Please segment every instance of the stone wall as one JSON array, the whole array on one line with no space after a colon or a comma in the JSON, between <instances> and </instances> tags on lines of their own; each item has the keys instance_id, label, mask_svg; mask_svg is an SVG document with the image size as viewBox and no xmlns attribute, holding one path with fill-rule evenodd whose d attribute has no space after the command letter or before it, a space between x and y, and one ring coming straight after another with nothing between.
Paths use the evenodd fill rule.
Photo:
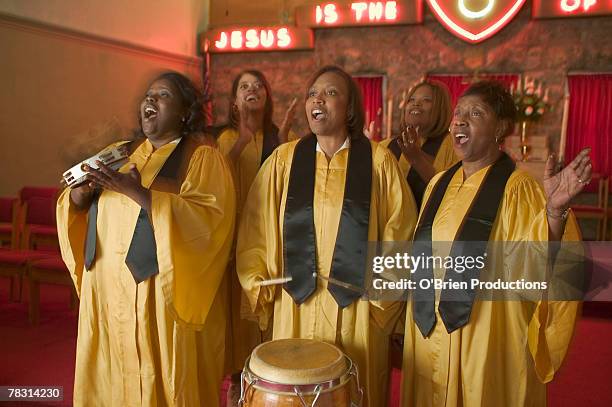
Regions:
<instances>
[{"instance_id":1,"label":"stone wall","mask_svg":"<svg viewBox=\"0 0 612 407\"><path fill-rule=\"evenodd\" d=\"M610 41L612 30L612 17L532 20L529 2L508 26L489 40L476 45L469 44L451 35L432 15L425 6L425 24L408 26L320 29L315 33L315 49L311 51L252 53L213 55L211 59L215 119L217 124L226 121L229 94L232 80L239 71L249 68L262 70L271 82L274 94L276 121L280 122L292 96L304 97L307 78L318 68L327 64L337 64L348 70L351 74L368 73L379 73L387 76L387 92L394 97L393 130L399 125L398 99L402 91L427 73L473 73L476 69L485 72L518 73L543 80L549 88L553 110L530 130L531 134L545 136L553 152L557 150L562 121L564 82L568 72L579 71L597 72L612 71L612 48ZM299 114L293 129L301 133L306 130L305 114Z\"/></svg>"}]
</instances>

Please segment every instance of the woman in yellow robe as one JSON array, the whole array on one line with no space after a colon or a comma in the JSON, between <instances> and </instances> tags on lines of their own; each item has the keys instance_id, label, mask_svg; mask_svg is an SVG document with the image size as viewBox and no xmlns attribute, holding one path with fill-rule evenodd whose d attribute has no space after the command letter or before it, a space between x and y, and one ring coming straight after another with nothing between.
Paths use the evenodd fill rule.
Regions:
<instances>
[{"instance_id":1,"label":"woman in yellow robe","mask_svg":"<svg viewBox=\"0 0 612 407\"><path fill-rule=\"evenodd\" d=\"M339 306L331 291L333 284L327 281L333 277L332 263L342 218L346 179L350 176L348 167L354 144L358 142L371 144L371 188L367 237L364 241L402 241L410 239L414 226L416 210L414 200L399 172L397 163L388 150L366 139L362 134L364 115L358 89L348 74L336 67L326 67L314 75L309 85L305 108L312 134L302 140L282 144L264 164L251 187L241 222L237 247L237 272L253 310L258 315L261 329L273 324L273 338L309 338L336 344L356 362L366 395L364 406L384 406L387 393L388 335L403 307L400 303L386 304L357 300L344 307ZM300 157L293 152L312 137L316 137L316 150L314 154L314 195L312 199L314 235L316 289L298 306L285 286L260 286L261 281L284 277L285 273L283 254L289 244L297 243L283 241L290 175L293 163Z\"/></svg>"},{"instance_id":2,"label":"woman in yellow robe","mask_svg":"<svg viewBox=\"0 0 612 407\"><path fill-rule=\"evenodd\" d=\"M74 395L74 406L217 406L224 359L225 293L221 286L232 244L235 208L235 195L230 170L220 152L214 147L197 144L189 134L202 128L203 118L197 90L189 80L180 74L168 73L162 75L151 84L140 106L140 124L146 140L132 142L133 151L127 164L116 171L101 164L99 170L89 169L89 182L79 187L64 190L58 201L57 219L62 255L74 281L80 300ZM149 276L142 279L128 260L132 249L131 242L139 242L134 231L141 218L148 220L154 240L153 253L145 253L156 256L157 266L145 268ZM164 184L159 181L166 165L180 145L183 153L178 172ZM95 222L93 228L88 228L88 207L90 221ZM91 210L95 203L98 214Z\"/></svg>"},{"instance_id":3,"label":"woman in yellow robe","mask_svg":"<svg viewBox=\"0 0 612 407\"><path fill-rule=\"evenodd\" d=\"M447 87L441 82L429 80L421 82L411 88L403 102L400 127L402 131L400 136L383 140L380 144L385 147L390 149L398 160L403 175L407 180L419 207L422 200L423 193L427 184L435 174L445 170L454 164L459 160L454 152L452 140L448 135L448 131L452 116L450 97ZM409 173L414 169L414 174Z\"/></svg>"},{"instance_id":4,"label":"woman in yellow robe","mask_svg":"<svg viewBox=\"0 0 612 407\"><path fill-rule=\"evenodd\" d=\"M436 290L434 304L435 314L431 330L425 334L419 327L415 302L408 302L403 359L402 406L542 406L546 404L546 383L552 380L565 355L572 336L579 303L575 301L561 301L557 298L545 301L474 300L467 324L449 329L440 311L440 290ZM513 131L515 113L512 97L498 83L485 82L474 85L461 97L455 110L451 131L457 155L462 159L461 167L452 176L437 210L431 229L431 242L454 242L475 199L484 192L481 188L494 164L501 160L499 146L505 136ZM512 171L503 190L498 211L489 236L489 241L510 242L542 242L580 239L575 220L567 211L569 200L579 192L590 179L590 163L587 151L583 151L575 161L558 174L553 174L553 159L549 159L545 176L545 193L531 176L519 170ZM443 173L435 176L428 185L419 222L431 204L434 188L443 177ZM521 273L523 264L510 262L506 256L502 268L506 274ZM442 245L435 254L443 257L448 254L448 245ZM445 279L445 270L434 269L434 278Z\"/></svg>"},{"instance_id":5,"label":"woman in yellow robe","mask_svg":"<svg viewBox=\"0 0 612 407\"><path fill-rule=\"evenodd\" d=\"M298 137L290 130L294 116L297 100L293 101L280 128L272 122L273 110L271 87L263 74L255 70L248 70L238 74L232 84L229 125L219 136L217 140L219 148L231 166L237 198L237 219L239 223L248 192L261 165L278 145ZM249 310L248 302L244 297L234 266L231 261L228 271L229 306L231 310L227 327L228 335L227 339L228 349L226 356L226 367L229 372L241 371L245 361L252 351L262 340L262 333Z\"/></svg>"}]
</instances>

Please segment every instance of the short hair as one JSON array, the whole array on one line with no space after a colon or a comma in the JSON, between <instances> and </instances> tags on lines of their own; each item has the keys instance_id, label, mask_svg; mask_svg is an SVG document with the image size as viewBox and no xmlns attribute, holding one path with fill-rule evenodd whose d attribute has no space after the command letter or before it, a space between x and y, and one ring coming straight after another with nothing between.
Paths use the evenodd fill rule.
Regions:
<instances>
[{"instance_id":1,"label":"short hair","mask_svg":"<svg viewBox=\"0 0 612 407\"><path fill-rule=\"evenodd\" d=\"M151 83L161 80L166 80L171 83L178 90L183 108L187 111L186 121L182 122L182 126L180 131L182 136L184 136L203 131L205 127L205 119L202 98L202 94L191 80L184 75L173 71L169 71L161 74L154 79ZM140 113L138 115L139 131L136 132L136 136L142 136L142 121Z\"/></svg>"},{"instance_id":2,"label":"short hair","mask_svg":"<svg viewBox=\"0 0 612 407\"><path fill-rule=\"evenodd\" d=\"M273 121L273 104L271 86L262 72L257 70L244 70L235 77L232 84L231 95L229 103L229 117L228 126L234 129L238 129L239 123L239 112L233 107L237 96L238 86L243 75L250 74L257 78L263 85L266 92L266 101L264 106L263 129L264 134L275 134L279 130Z\"/></svg>"},{"instance_id":3,"label":"short hair","mask_svg":"<svg viewBox=\"0 0 612 407\"><path fill-rule=\"evenodd\" d=\"M348 98L346 124L349 135L352 139L360 137L365 137L363 131L365 123L365 112L362 100L361 90L353 78L343 69L337 66L329 65L320 69L313 74L307 83L305 100L307 100L309 91L316 80L322 75L329 72L339 75L344 81L348 90Z\"/></svg>"},{"instance_id":4,"label":"short hair","mask_svg":"<svg viewBox=\"0 0 612 407\"><path fill-rule=\"evenodd\" d=\"M503 137L505 137L512 133L517 117L517 110L512 96L507 88L499 82L494 80L484 80L472 84L460 97L473 96L477 96L490 107L498 119L507 121L509 125Z\"/></svg>"},{"instance_id":5,"label":"short hair","mask_svg":"<svg viewBox=\"0 0 612 407\"><path fill-rule=\"evenodd\" d=\"M431 126L424 130L431 136L436 137L447 133L451 123L452 117L452 113L450 92L447 86L443 83L439 81L430 79L425 79L413 87L409 92L403 108L400 120L401 132L406 128L406 124L405 120L406 112L409 108L408 100L420 87L429 86L432 91L433 98L432 103L432 114L431 118L432 122Z\"/></svg>"}]
</instances>

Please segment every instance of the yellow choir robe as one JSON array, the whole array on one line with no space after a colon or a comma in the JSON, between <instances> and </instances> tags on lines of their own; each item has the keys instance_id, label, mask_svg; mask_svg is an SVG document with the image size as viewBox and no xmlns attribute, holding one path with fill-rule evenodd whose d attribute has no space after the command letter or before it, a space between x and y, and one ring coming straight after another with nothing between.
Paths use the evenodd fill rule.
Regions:
<instances>
[{"instance_id":1,"label":"yellow choir robe","mask_svg":"<svg viewBox=\"0 0 612 407\"><path fill-rule=\"evenodd\" d=\"M452 140L450 136L447 134L442 142L434 160L433 165L436 173L446 170L459 161L453 150ZM402 173L405 178L410 170L411 166L406 158L402 153L399 160L399 165ZM396 138L387 138L379 143L387 149L392 142L396 142ZM424 139L419 140L420 145L424 144Z\"/></svg>"},{"instance_id":2,"label":"yellow choir robe","mask_svg":"<svg viewBox=\"0 0 612 407\"><path fill-rule=\"evenodd\" d=\"M434 159L433 165L436 173L446 170L459 161L459 160L454 151L452 143L452 139L450 135L446 135L440 146L440 147ZM403 154L401 154L398 163L403 177L405 180L411 168L411 165ZM394 333L399 334L403 334L405 327L405 316L403 313L398 321L396 326L394 329ZM389 145L396 142L396 138L388 138L381 141L379 144L389 149ZM425 140L421 137L418 142L422 146Z\"/></svg>"},{"instance_id":3,"label":"yellow choir robe","mask_svg":"<svg viewBox=\"0 0 612 407\"><path fill-rule=\"evenodd\" d=\"M412 303L408 301L403 355L402 406L493 406L497 407L546 406L546 382L552 380L566 353L572 336L579 303L574 301L475 301L468 324L448 335L437 309L438 295L435 304L437 322L429 337L424 339L413 319ZM527 173L516 169L509 178L491 234L491 241L548 241L548 225L545 207L545 197L539 184ZM433 223L432 241L452 242L487 171L488 167L475 173L465 181L461 167L453 176ZM563 240L579 240L579 232L574 218L569 217ZM430 182L425 193L423 208L433 187L443 174L438 174ZM434 278L444 278L444 270L434 270ZM505 264L505 270L512 273L511 264ZM436 253L442 257L448 253Z\"/></svg>"},{"instance_id":4,"label":"yellow choir robe","mask_svg":"<svg viewBox=\"0 0 612 407\"><path fill-rule=\"evenodd\" d=\"M226 356L227 370L230 372L242 370L246 359L252 351L262 340L262 332L249 309L248 302L245 298L234 268L231 264L228 271L229 302L231 311L228 322L227 352ZM229 154L238 138L239 134L237 130L232 128L227 128L219 136L217 140L219 148L228 161L232 170L237 199L237 220L239 221L249 190L261 165L261 158L263 146L263 131L258 131L250 142L244 148L236 164L229 159ZM298 137L290 131L288 137L290 141Z\"/></svg>"},{"instance_id":5,"label":"yellow choir robe","mask_svg":"<svg viewBox=\"0 0 612 407\"><path fill-rule=\"evenodd\" d=\"M84 250L88 212L77 210L71 203L69 189L64 190L58 201L57 220L62 256L73 279L80 301L74 395L74 406L217 406L224 359L224 338L226 314L226 291L221 286L232 244L235 215L235 196L231 173L223 157L216 148L201 145L193 152L186 175L178 194L151 190L152 204L150 217L156 241L159 273L138 285L124 262L141 207L125 195L106 190L101 194L98 207L96 260L89 272L84 269ZM141 174L143 186L148 187L177 143L171 142L154 151L150 142L146 139L128 159L136 165ZM127 171L127 164L119 170Z\"/></svg>"},{"instance_id":6,"label":"yellow choir robe","mask_svg":"<svg viewBox=\"0 0 612 407\"><path fill-rule=\"evenodd\" d=\"M280 146L265 163L256 177L246 202L238 236L237 251L237 272L253 310L259 316L261 329L266 329L269 323L273 323L273 339L294 338L306 338L335 343L357 364L362 384L365 388L366 398L365 406L373 407L384 406L387 393L388 367L388 334L405 305L399 302L384 304L359 300L341 310L328 290L326 280L318 279L316 291L298 307L281 285L259 287L257 282L281 277L283 273L283 223L293 152L297 143L293 141ZM390 151L371 141L373 158L372 187L368 241L404 241L411 238L415 225L416 205L404 179L399 176L399 168ZM316 155L316 171L313 211L317 258L317 273L325 277L329 276L342 207L350 143L348 139L344 146L329 160L318 147Z\"/></svg>"}]
</instances>

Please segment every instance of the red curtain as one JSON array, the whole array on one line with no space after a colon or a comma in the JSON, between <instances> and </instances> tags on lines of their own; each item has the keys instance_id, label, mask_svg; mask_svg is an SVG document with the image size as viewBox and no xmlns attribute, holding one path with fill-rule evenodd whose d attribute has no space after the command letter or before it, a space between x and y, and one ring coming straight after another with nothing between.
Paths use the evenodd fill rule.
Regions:
<instances>
[{"instance_id":1,"label":"red curtain","mask_svg":"<svg viewBox=\"0 0 612 407\"><path fill-rule=\"evenodd\" d=\"M473 77L472 75L428 74L427 78L439 81L447 85L449 89L451 97L451 102L453 109L460 95L470 86L470 81ZM481 74L478 78L485 79L489 79L498 81L505 85L508 89L513 83L516 87L519 81L519 74Z\"/></svg>"},{"instance_id":2,"label":"red curtain","mask_svg":"<svg viewBox=\"0 0 612 407\"><path fill-rule=\"evenodd\" d=\"M375 77L354 77L362 92L366 118L365 126L368 127L371 121L375 121L374 134L370 137L374 140L380 140L383 120L383 98L382 94L383 80L383 76L377 76Z\"/></svg>"},{"instance_id":3,"label":"red curtain","mask_svg":"<svg viewBox=\"0 0 612 407\"><path fill-rule=\"evenodd\" d=\"M586 74L582 75L568 75L568 83L570 98L567 128L567 134L565 156L566 163L571 161L582 148L592 147L591 156L594 173L611 176L612 172L612 74Z\"/></svg>"}]
</instances>

